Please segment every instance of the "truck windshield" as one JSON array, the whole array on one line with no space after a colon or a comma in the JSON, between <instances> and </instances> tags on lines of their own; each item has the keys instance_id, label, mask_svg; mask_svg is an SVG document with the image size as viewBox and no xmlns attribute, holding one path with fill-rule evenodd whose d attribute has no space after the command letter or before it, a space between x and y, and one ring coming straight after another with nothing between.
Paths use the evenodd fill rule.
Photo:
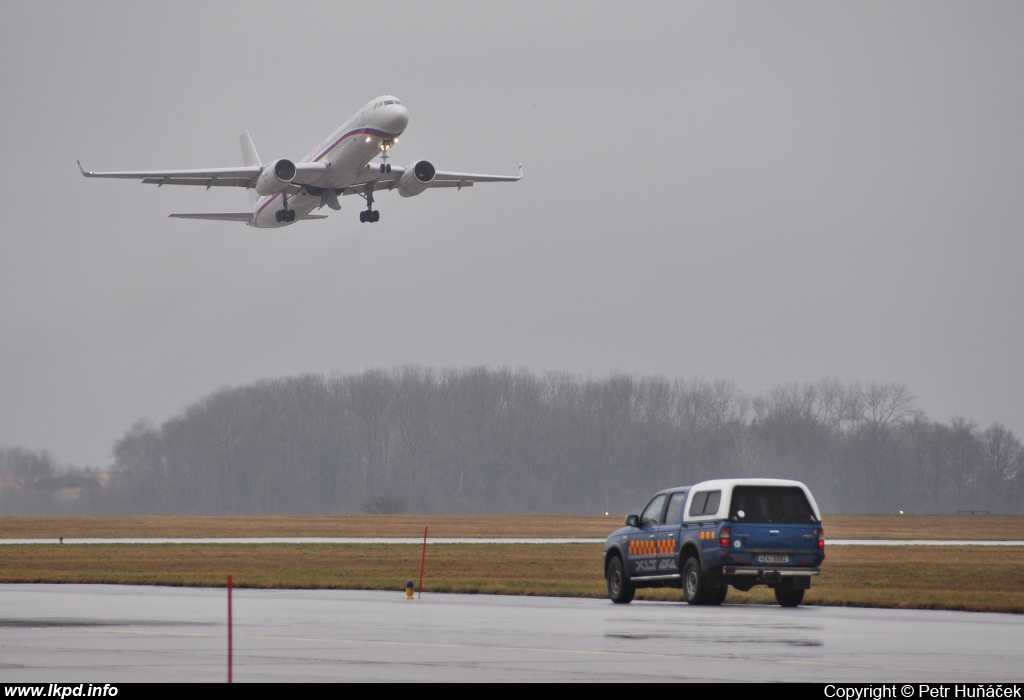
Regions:
<instances>
[{"instance_id":1,"label":"truck windshield","mask_svg":"<svg viewBox=\"0 0 1024 700\"><path fill-rule=\"evenodd\" d=\"M798 487L752 486L737 486L733 489L730 510L730 520L734 522L779 523L797 523L818 522L803 490Z\"/></svg>"}]
</instances>

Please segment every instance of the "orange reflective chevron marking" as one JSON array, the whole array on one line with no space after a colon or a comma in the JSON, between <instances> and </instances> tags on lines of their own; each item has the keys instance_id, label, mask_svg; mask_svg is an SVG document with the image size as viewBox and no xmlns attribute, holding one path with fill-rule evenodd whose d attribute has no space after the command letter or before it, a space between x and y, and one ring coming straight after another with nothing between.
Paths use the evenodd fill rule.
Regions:
<instances>
[{"instance_id":1,"label":"orange reflective chevron marking","mask_svg":"<svg viewBox=\"0 0 1024 700\"><path fill-rule=\"evenodd\" d=\"M652 540L630 540L628 543L629 556L648 555L652 555L656 554L655 547L655 542Z\"/></svg>"},{"instance_id":2,"label":"orange reflective chevron marking","mask_svg":"<svg viewBox=\"0 0 1024 700\"><path fill-rule=\"evenodd\" d=\"M628 543L628 555L633 556L653 555L662 554L675 554L675 539L662 539L660 540L630 540Z\"/></svg>"},{"instance_id":3,"label":"orange reflective chevron marking","mask_svg":"<svg viewBox=\"0 0 1024 700\"><path fill-rule=\"evenodd\" d=\"M716 539L715 530L711 530L709 531L702 531L698 532L700 540L711 540Z\"/></svg>"}]
</instances>

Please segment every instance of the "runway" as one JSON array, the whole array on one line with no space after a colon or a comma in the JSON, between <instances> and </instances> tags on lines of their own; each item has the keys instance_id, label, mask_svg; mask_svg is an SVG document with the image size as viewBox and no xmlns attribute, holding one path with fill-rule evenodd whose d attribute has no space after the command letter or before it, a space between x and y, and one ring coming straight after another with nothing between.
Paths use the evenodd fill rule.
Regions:
<instances>
[{"instance_id":1,"label":"runway","mask_svg":"<svg viewBox=\"0 0 1024 700\"><path fill-rule=\"evenodd\" d=\"M631 680L1008 682L1024 680L1024 625L1020 616L991 613L738 605L704 608L677 603L640 602L618 607L607 600L424 593L422 600L405 600L401 592L322 590L235 590L234 595L234 676L236 681L623 681ZM226 590L220 589L41 584L0 585L0 677L7 682L221 681L226 679Z\"/></svg>"}]
</instances>

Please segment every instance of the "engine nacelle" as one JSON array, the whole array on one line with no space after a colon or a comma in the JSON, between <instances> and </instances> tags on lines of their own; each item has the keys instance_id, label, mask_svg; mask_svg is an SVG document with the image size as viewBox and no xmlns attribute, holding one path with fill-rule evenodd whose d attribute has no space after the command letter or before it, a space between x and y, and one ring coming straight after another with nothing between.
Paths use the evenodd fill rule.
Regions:
<instances>
[{"instance_id":1,"label":"engine nacelle","mask_svg":"<svg viewBox=\"0 0 1024 700\"><path fill-rule=\"evenodd\" d=\"M288 159L279 159L266 166L258 178L255 189L259 195L266 196L278 193L284 190L296 175L296 165Z\"/></svg>"},{"instance_id":2,"label":"engine nacelle","mask_svg":"<svg viewBox=\"0 0 1024 700\"><path fill-rule=\"evenodd\" d=\"M422 160L416 162L405 171L399 180L398 186L399 194L404 197L410 197L418 194L424 191L429 183L433 180L436 172L435 167L428 161Z\"/></svg>"}]
</instances>

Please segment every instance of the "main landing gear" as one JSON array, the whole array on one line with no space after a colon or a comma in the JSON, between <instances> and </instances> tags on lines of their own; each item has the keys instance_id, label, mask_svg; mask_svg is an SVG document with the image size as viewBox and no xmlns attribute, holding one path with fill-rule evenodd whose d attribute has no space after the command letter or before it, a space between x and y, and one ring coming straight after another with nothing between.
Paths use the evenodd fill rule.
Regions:
<instances>
[{"instance_id":1,"label":"main landing gear","mask_svg":"<svg viewBox=\"0 0 1024 700\"><path fill-rule=\"evenodd\" d=\"M282 192L283 210L279 210L275 212L275 217L277 222L294 222L296 217L295 210L288 208L288 195Z\"/></svg>"},{"instance_id":2,"label":"main landing gear","mask_svg":"<svg viewBox=\"0 0 1024 700\"><path fill-rule=\"evenodd\" d=\"M367 209L360 212L360 222L365 223L371 223L379 221L380 217L380 212L373 209L373 183L366 183L366 189L365 193L361 193L367 204Z\"/></svg>"}]
</instances>

